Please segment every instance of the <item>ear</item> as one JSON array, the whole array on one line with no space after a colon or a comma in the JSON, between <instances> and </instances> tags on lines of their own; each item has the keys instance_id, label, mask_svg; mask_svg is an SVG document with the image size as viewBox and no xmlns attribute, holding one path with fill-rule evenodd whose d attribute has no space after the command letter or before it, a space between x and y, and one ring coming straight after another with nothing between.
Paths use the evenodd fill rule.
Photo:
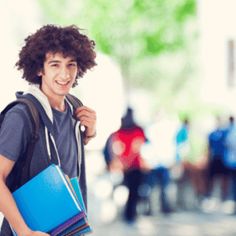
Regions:
<instances>
[{"instance_id":1,"label":"ear","mask_svg":"<svg viewBox=\"0 0 236 236\"><path fill-rule=\"evenodd\" d=\"M36 74L40 77L42 77L43 73L43 71L41 70Z\"/></svg>"}]
</instances>

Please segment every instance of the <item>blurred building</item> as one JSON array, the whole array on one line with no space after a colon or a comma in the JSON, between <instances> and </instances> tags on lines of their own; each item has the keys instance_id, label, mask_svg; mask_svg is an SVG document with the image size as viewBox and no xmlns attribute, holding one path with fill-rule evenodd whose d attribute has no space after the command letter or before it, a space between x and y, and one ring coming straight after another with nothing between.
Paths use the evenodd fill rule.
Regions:
<instances>
[{"instance_id":1,"label":"blurred building","mask_svg":"<svg viewBox=\"0 0 236 236\"><path fill-rule=\"evenodd\" d=\"M199 53L201 85L201 96L204 102L214 106L218 106L234 113L236 110L235 102L236 94L236 26L235 28L236 16L235 12L236 6L236 0L198 0L199 28Z\"/></svg>"}]
</instances>

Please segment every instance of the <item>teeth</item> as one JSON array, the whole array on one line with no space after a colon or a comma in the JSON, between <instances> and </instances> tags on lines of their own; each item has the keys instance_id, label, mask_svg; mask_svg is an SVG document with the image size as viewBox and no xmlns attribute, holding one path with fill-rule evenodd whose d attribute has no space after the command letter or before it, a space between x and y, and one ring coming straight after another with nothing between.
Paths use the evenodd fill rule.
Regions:
<instances>
[{"instance_id":1,"label":"teeth","mask_svg":"<svg viewBox=\"0 0 236 236\"><path fill-rule=\"evenodd\" d=\"M62 85L66 85L70 82L69 81L65 82L60 81L56 81L58 84Z\"/></svg>"}]
</instances>

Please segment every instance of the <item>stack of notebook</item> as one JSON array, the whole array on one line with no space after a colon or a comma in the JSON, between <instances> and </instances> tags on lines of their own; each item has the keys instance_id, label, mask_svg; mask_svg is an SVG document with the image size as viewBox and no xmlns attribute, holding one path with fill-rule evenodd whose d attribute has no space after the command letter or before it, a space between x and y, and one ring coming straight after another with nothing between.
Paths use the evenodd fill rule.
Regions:
<instances>
[{"instance_id":1,"label":"stack of notebook","mask_svg":"<svg viewBox=\"0 0 236 236\"><path fill-rule=\"evenodd\" d=\"M75 236L91 232L91 228L88 222L85 206L77 178L68 179L57 165L52 164L29 181L14 192L13 195L19 210L28 226L33 230L46 232L53 236Z\"/></svg>"}]
</instances>

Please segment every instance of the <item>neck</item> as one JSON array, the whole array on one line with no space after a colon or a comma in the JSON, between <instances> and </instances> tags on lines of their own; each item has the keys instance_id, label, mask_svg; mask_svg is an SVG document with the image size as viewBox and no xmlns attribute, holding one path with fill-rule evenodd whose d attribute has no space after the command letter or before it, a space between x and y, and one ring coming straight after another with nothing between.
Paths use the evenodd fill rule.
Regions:
<instances>
[{"instance_id":1,"label":"neck","mask_svg":"<svg viewBox=\"0 0 236 236\"><path fill-rule=\"evenodd\" d=\"M44 93L46 92L41 91L47 96L50 106L55 109L62 112L65 111L65 96L58 96L52 95L54 96Z\"/></svg>"},{"instance_id":2,"label":"neck","mask_svg":"<svg viewBox=\"0 0 236 236\"><path fill-rule=\"evenodd\" d=\"M60 99L60 101L54 98L54 99L48 97L49 102L52 108L54 108L56 110L63 112L65 111L65 105L64 98L62 99Z\"/></svg>"},{"instance_id":3,"label":"neck","mask_svg":"<svg viewBox=\"0 0 236 236\"><path fill-rule=\"evenodd\" d=\"M55 109L59 111L64 112L65 110L65 95L58 95L51 93L47 90L47 86L46 88L42 86L40 86L40 90L45 94L48 99L50 106Z\"/></svg>"}]
</instances>

